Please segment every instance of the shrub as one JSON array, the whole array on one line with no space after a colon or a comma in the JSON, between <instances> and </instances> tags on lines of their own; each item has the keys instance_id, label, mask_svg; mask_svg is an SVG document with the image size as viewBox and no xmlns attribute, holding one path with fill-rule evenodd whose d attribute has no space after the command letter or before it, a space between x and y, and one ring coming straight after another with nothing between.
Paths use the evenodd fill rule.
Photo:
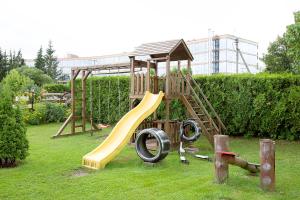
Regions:
<instances>
[{"instance_id":1,"label":"shrub","mask_svg":"<svg viewBox=\"0 0 300 200\"><path fill-rule=\"evenodd\" d=\"M1 92L0 97L0 166L4 167L8 167L15 166L17 160L21 160L25 159L28 154L28 141L26 138L26 130L19 107L14 108L11 101L12 95L6 86Z\"/></svg>"},{"instance_id":2,"label":"shrub","mask_svg":"<svg viewBox=\"0 0 300 200\"><path fill-rule=\"evenodd\" d=\"M34 82L29 78L19 73L17 70L14 69L9 72L9 73L2 81L1 83L3 87L9 87L9 89L11 92L13 98L22 94L29 89L34 86Z\"/></svg>"},{"instance_id":3,"label":"shrub","mask_svg":"<svg viewBox=\"0 0 300 200\"><path fill-rule=\"evenodd\" d=\"M28 109L24 110L24 118L26 123L32 125L37 125L46 123L57 122L63 122L66 117L69 113L69 112L68 108L64 105L63 105L56 103L39 103L34 105L34 111L32 111Z\"/></svg>"},{"instance_id":4,"label":"shrub","mask_svg":"<svg viewBox=\"0 0 300 200\"><path fill-rule=\"evenodd\" d=\"M34 81L34 82L37 86L41 86L45 84L48 84L53 82L52 78L46 74L41 70L34 67L30 67L25 66L15 69L21 74L28 77L32 80Z\"/></svg>"},{"instance_id":5,"label":"shrub","mask_svg":"<svg viewBox=\"0 0 300 200\"><path fill-rule=\"evenodd\" d=\"M62 84L45 84L43 87L47 92L52 93L59 93L68 92L70 91L70 87L68 85Z\"/></svg>"}]
</instances>

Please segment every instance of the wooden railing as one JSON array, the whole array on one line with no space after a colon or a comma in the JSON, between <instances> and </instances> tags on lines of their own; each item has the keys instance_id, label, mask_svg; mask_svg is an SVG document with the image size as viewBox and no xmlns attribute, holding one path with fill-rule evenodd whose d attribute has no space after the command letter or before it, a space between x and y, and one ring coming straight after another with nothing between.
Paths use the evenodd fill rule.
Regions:
<instances>
[{"instance_id":1,"label":"wooden railing","mask_svg":"<svg viewBox=\"0 0 300 200\"><path fill-rule=\"evenodd\" d=\"M179 73L171 73L169 77L170 77L170 86L169 84L170 91L169 95L173 96L177 96L181 94L187 94L189 89L188 85L186 83L182 77L183 76ZM146 74L140 73L142 74L136 73L138 74L134 74L134 87L132 96L133 95L143 95L145 92L147 88L146 78ZM160 91L166 92L166 78L165 76L161 77L157 76L151 76L150 79L150 92L157 94Z\"/></svg>"},{"instance_id":2,"label":"wooden railing","mask_svg":"<svg viewBox=\"0 0 300 200\"><path fill-rule=\"evenodd\" d=\"M197 101L197 102L201 107L203 111L211 120L213 126L221 133L221 129L226 130L226 128L225 126L211 104L208 100L208 99L205 95L200 87L192 77L189 73L185 76L180 72L181 75L184 80L189 88L189 91L193 98L193 99ZM211 113L213 116L213 117L210 115ZM213 119L216 118L216 121Z\"/></svg>"}]
</instances>

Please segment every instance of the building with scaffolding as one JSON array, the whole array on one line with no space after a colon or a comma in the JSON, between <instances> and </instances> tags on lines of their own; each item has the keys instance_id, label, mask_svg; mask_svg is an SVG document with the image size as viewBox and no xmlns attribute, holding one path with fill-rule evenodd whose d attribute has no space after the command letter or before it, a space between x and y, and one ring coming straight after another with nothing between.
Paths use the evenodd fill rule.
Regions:
<instances>
[{"instance_id":1,"label":"building with scaffolding","mask_svg":"<svg viewBox=\"0 0 300 200\"><path fill-rule=\"evenodd\" d=\"M259 69L258 46L257 42L231 35L225 34L227 35L216 35L210 38L195 39L187 41L186 42L194 58L194 60L191 65L193 74L202 74L204 75L220 73L226 74L243 73L249 72L256 73L260 71ZM102 56L82 57L70 54L64 58L58 58L59 66L63 73L69 75L72 67L78 67L98 65L109 64L113 64L129 62L129 56L132 52L126 52L122 53ZM25 61L28 66L34 66L34 60L30 59ZM164 73L160 66L158 66L158 74ZM176 67L176 63L171 63L171 69L173 64ZM182 65L183 67L187 64L183 62ZM147 44L151 46L151 42Z\"/></svg>"}]
</instances>

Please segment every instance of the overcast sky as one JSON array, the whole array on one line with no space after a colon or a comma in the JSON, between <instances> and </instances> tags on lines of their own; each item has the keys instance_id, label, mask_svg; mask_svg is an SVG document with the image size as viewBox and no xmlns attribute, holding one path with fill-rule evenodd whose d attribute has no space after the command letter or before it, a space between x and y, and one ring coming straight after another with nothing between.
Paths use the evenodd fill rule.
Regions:
<instances>
[{"instance_id":1,"label":"overcast sky","mask_svg":"<svg viewBox=\"0 0 300 200\"><path fill-rule=\"evenodd\" d=\"M142 43L182 38L186 40L207 37L209 27L213 30L215 34L232 34L258 42L260 55L266 51L268 44L285 31L286 25L293 23L293 12L300 9L300 0L172 0L105 0L84 0L80 1L72 0L0 0L0 47L7 50L14 49L21 49L25 58L34 58L40 46L46 47L49 39L53 41L57 56L61 57L71 53L81 56L90 56L131 51L136 46Z\"/></svg>"}]
</instances>

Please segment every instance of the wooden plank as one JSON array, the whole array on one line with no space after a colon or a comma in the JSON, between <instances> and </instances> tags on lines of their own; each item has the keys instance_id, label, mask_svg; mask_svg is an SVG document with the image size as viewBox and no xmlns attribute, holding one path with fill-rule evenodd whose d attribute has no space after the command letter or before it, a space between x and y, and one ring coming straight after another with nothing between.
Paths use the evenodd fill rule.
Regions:
<instances>
[{"instance_id":1,"label":"wooden plank","mask_svg":"<svg viewBox=\"0 0 300 200\"><path fill-rule=\"evenodd\" d=\"M70 114L69 116L60 128L56 134L57 135L52 136L52 138L54 138L62 134L62 133L65 128L69 123L71 120L73 116L73 114Z\"/></svg>"}]
</instances>

